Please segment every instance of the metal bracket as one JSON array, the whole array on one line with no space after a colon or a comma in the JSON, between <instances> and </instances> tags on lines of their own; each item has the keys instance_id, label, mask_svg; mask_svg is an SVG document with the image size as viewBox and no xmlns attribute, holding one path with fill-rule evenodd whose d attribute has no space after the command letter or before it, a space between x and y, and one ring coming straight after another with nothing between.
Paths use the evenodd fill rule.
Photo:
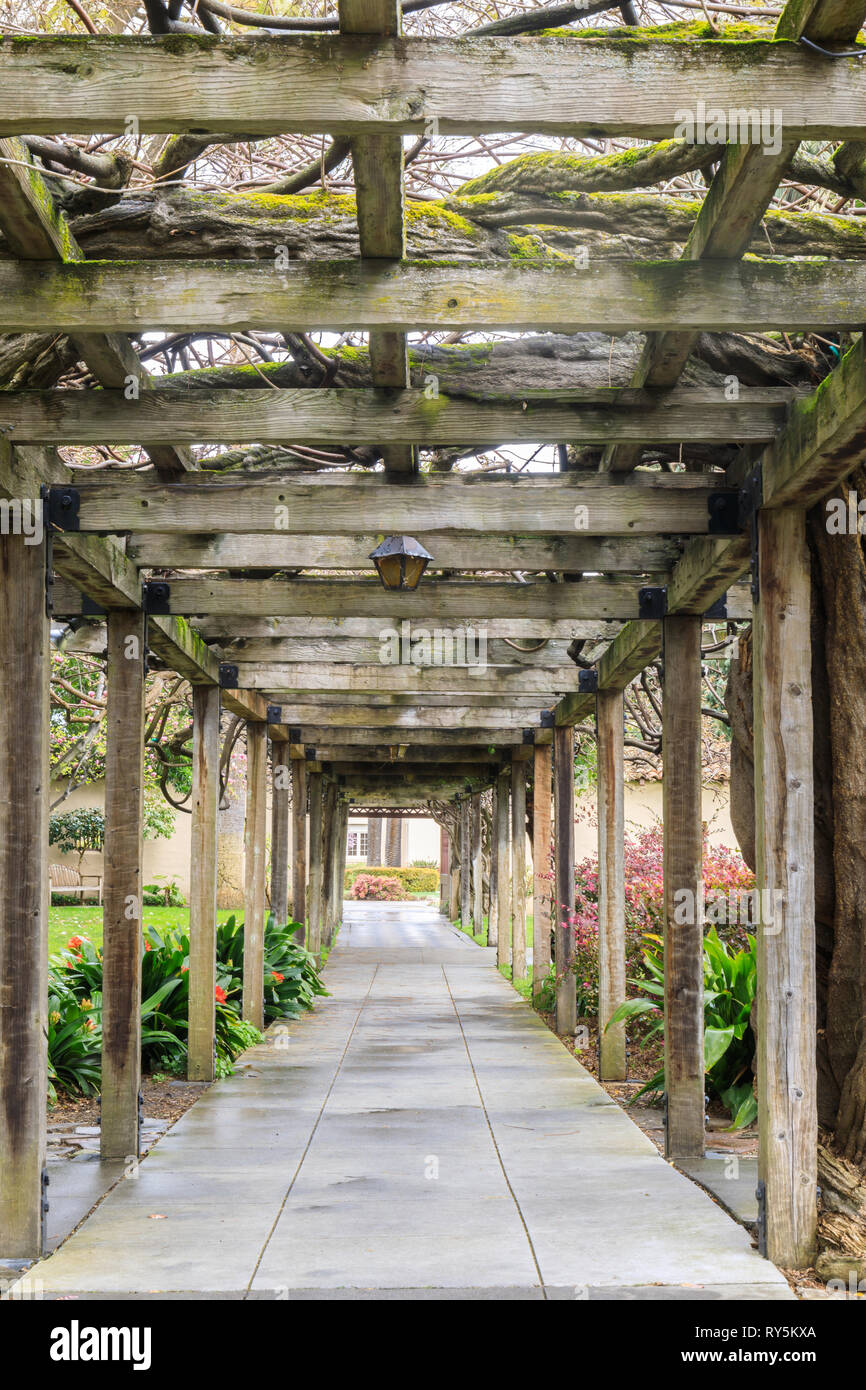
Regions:
<instances>
[{"instance_id":1,"label":"metal bracket","mask_svg":"<svg viewBox=\"0 0 866 1390\"><path fill-rule=\"evenodd\" d=\"M767 1258L766 1196L766 1188L764 1180L759 1180L756 1189L756 1194L758 1209L756 1228L759 1253L762 1257Z\"/></svg>"},{"instance_id":2,"label":"metal bracket","mask_svg":"<svg viewBox=\"0 0 866 1390\"><path fill-rule=\"evenodd\" d=\"M302 730L297 727L290 727L288 731L289 742L299 744L302 738Z\"/></svg>"},{"instance_id":3,"label":"metal bracket","mask_svg":"<svg viewBox=\"0 0 866 1390\"><path fill-rule=\"evenodd\" d=\"M140 1089L138 1093L137 1118L136 1151L135 1156L137 1160L141 1155L141 1132L143 1124L144 1100L143 1093Z\"/></svg>"},{"instance_id":4,"label":"metal bracket","mask_svg":"<svg viewBox=\"0 0 866 1390\"><path fill-rule=\"evenodd\" d=\"M218 675L219 685L221 689L236 689L238 686L239 674L238 665L229 663L220 663L218 669Z\"/></svg>"},{"instance_id":5,"label":"metal bracket","mask_svg":"<svg viewBox=\"0 0 866 1390\"><path fill-rule=\"evenodd\" d=\"M46 1249L47 1219L50 1206L47 1193L50 1182L50 1178L47 1168L43 1167L41 1172L40 1195L40 1250L44 1253Z\"/></svg>"},{"instance_id":6,"label":"metal bracket","mask_svg":"<svg viewBox=\"0 0 866 1390\"><path fill-rule=\"evenodd\" d=\"M540 728L555 728L555 714L553 710L545 710L541 712L540 723Z\"/></svg>"},{"instance_id":7,"label":"metal bracket","mask_svg":"<svg viewBox=\"0 0 866 1390\"><path fill-rule=\"evenodd\" d=\"M753 601L757 602L760 592L760 584L758 550L758 512L763 503L763 484L762 467L759 463L745 480L739 494L739 505L741 525L748 529L751 547L751 590Z\"/></svg>"},{"instance_id":8,"label":"metal bracket","mask_svg":"<svg viewBox=\"0 0 866 1390\"><path fill-rule=\"evenodd\" d=\"M522 731L522 744L527 745L534 745L534 730L525 728Z\"/></svg>"},{"instance_id":9,"label":"metal bracket","mask_svg":"<svg viewBox=\"0 0 866 1390\"><path fill-rule=\"evenodd\" d=\"M80 530L79 512L80 508L80 492L75 488L70 486L44 485L40 489L43 502L43 518L48 527L60 531L72 532Z\"/></svg>"},{"instance_id":10,"label":"metal bracket","mask_svg":"<svg viewBox=\"0 0 866 1390\"><path fill-rule=\"evenodd\" d=\"M646 586L638 590L639 619L660 620L667 614L667 587L656 587Z\"/></svg>"},{"instance_id":11,"label":"metal bracket","mask_svg":"<svg viewBox=\"0 0 866 1390\"><path fill-rule=\"evenodd\" d=\"M316 745L305 745L305 760L316 761Z\"/></svg>"},{"instance_id":12,"label":"metal bracket","mask_svg":"<svg viewBox=\"0 0 866 1390\"><path fill-rule=\"evenodd\" d=\"M149 580L142 583L142 609L147 614L161 614L168 615L170 611L169 603L170 599L170 586L168 582L159 580Z\"/></svg>"},{"instance_id":13,"label":"metal bracket","mask_svg":"<svg viewBox=\"0 0 866 1390\"><path fill-rule=\"evenodd\" d=\"M581 693L594 693L598 691L598 672L596 668L582 669L578 673L578 691Z\"/></svg>"},{"instance_id":14,"label":"metal bracket","mask_svg":"<svg viewBox=\"0 0 866 1390\"><path fill-rule=\"evenodd\" d=\"M716 536L733 536L739 533L741 526L738 492L734 491L710 493L707 500L708 516L708 534Z\"/></svg>"},{"instance_id":15,"label":"metal bracket","mask_svg":"<svg viewBox=\"0 0 866 1390\"><path fill-rule=\"evenodd\" d=\"M106 608L92 599L87 594L82 592L81 597L81 616L106 616Z\"/></svg>"},{"instance_id":16,"label":"metal bracket","mask_svg":"<svg viewBox=\"0 0 866 1390\"><path fill-rule=\"evenodd\" d=\"M706 620L723 619L727 619L727 592L718 598L705 612L703 616Z\"/></svg>"},{"instance_id":17,"label":"metal bracket","mask_svg":"<svg viewBox=\"0 0 866 1390\"><path fill-rule=\"evenodd\" d=\"M279 704L268 704L266 713L268 725L279 725L282 721L282 706Z\"/></svg>"}]
</instances>

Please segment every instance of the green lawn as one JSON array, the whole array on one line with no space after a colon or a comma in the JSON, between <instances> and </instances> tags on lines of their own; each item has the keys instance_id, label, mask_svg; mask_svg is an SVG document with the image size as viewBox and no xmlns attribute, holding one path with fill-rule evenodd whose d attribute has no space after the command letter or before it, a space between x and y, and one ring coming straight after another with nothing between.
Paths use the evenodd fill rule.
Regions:
<instances>
[{"instance_id":1,"label":"green lawn","mask_svg":"<svg viewBox=\"0 0 866 1390\"><path fill-rule=\"evenodd\" d=\"M68 906L51 906L49 916L49 954L55 954L65 946L71 936L78 935L87 937L96 945L101 945L103 932L103 908L96 904L85 903ZM160 930L173 927L189 928L189 911L188 907L180 908L152 907L145 906L144 911L144 924ZM220 922L232 915L229 909L217 913L217 918Z\"/></svg>"}]
</instances>

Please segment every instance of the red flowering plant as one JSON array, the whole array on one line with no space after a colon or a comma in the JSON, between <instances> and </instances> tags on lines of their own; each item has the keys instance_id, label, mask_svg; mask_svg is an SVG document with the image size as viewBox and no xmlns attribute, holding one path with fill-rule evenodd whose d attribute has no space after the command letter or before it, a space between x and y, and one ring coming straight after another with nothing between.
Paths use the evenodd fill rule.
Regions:
<instances>
[{"instance_id":1,"label":"red flowering plant","mask_svg":"<svg viewBox=\"0 0 866 1390\"><path fill-rule=\"evenodd\" d=\"M648 828L624 835L626 949L626 974L630 980L646 976L643 954L647 947L646 936L660 937L663 932L663 829L659 823ZM735 948L748 948L749 895L754 886L754 877L736 850L709 844L704 826L703 875L707 922ZM562 918L574 933L574 963L579 1015L598 1017L598 857L590 854L575 867L575 912L566 912Z\"/></svg>"},{"instance_id":2,"label":"red flowering plant","mask_svg":"<svg viewBox=\"0 0 866 1390\"><path fill-rule=\"evenodd\" d=\"M401 901L409 899L409 895L404 889L398 879L390 877L359 874L352 885L351 892L352 898L356 900L391 901Z\"/></svg>"}]
</instances>

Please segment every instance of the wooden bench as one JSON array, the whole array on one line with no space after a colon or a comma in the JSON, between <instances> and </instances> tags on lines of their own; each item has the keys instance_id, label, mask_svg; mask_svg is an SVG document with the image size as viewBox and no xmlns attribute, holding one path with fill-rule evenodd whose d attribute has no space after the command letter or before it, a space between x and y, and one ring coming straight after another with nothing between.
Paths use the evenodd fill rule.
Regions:
<instances>
[{"instance_id":1,"label":"wooden bench","mask_svg":"<svg viewBox=\"0 0 866 1390\"><path fill-rule=\"evenodd\" d=\"M66 894L81 894L82 898L86 892L96 892L98 904L102 904L102 875L95 874L83 875L74 867L62 864L51 864L48 869L49 875L50 897L55 893ZM87 882L88 878L96 882Z\"/></svg>"}]
</instances>

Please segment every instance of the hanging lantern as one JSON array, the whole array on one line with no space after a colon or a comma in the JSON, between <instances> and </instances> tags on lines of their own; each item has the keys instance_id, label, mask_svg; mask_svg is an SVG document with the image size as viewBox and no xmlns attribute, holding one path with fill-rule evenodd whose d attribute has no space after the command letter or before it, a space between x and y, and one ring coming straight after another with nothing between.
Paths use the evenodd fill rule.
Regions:
<instances>
[{"instance_id":1,"label":"hanging lantern","mask_svg":"<svg viewBox=\"0 0 866 1390\"><path fill-rule=\"evenodd\" d=\"M368 557L373 561L384 587L389 590L411 591L416 589L425 570L433 558L417 540L408 536L393 536L385 539Z\"/></svg>"}]
</instances>

